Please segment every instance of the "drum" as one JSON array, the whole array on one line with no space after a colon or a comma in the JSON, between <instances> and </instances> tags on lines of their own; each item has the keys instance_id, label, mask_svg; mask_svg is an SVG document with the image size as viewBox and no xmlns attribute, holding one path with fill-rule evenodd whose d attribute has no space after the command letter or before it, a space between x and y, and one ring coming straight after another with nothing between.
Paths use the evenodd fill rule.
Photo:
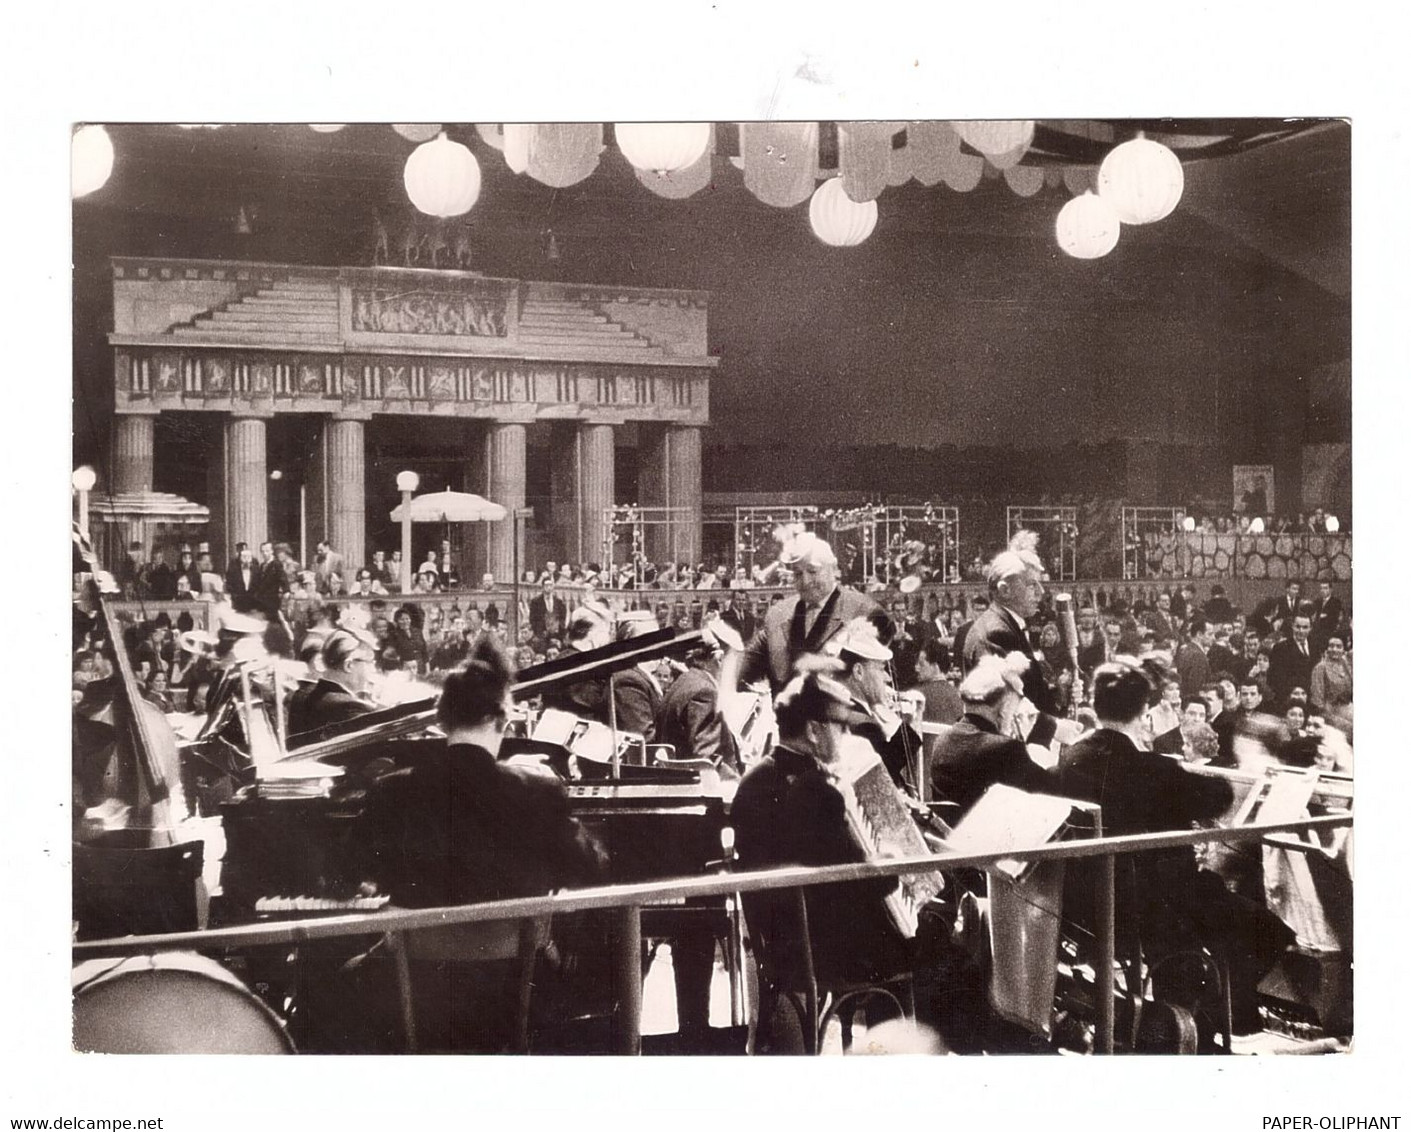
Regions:
<instances>
[{"instance_id":1,"label":"drum","mask_svg":"<svg viewBox=\"0 0 1411 1132\"><path fill-rule=\"evenodd\" d=\"M230 972L213 960L191 952L168 952L121 959L88 960L75 966L71 975L74 994L74 1046L78 1051L111 1053L286 1054L296 1052L280 1019Z\"/></svg>"}]
</instances>

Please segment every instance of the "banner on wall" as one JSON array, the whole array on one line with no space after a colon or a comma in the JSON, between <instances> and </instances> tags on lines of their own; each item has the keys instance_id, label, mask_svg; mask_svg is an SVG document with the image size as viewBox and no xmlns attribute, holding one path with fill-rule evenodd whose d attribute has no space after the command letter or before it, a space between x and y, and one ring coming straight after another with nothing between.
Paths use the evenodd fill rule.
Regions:
<instances>
[{"instance_id":1,"label":"banner on wall","mask_svg":"<svg viewBox=\"0 0 1411 1132\"><path fill-rule=\"evenodd\" d=\"M1352 499L1351 486L1351 445L1346 443L1304 444L1302 455L1302 510L1309 511L1320 508L1341 518L1345 526L1350 517Z\"/></svg>"},{"instance_id":2,"label":"banner on wall","mask_svg":"<svg viewBox=\"0 0 1411 1132\"><path fill-rule=\"evenodd\" d=\"M1233 492L1233 509L1235 513L1252 517L1274 514L1276 506L1274 484L1274 469L1272 465L1234 465L1232 470Z\"/></svg>"}]
</instances>

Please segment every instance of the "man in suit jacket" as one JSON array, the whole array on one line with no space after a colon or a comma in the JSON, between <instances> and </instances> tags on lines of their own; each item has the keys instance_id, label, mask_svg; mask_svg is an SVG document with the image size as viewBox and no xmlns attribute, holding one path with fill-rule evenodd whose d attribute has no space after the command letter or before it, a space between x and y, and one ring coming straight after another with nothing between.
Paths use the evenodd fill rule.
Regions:
<instances>
[{"instance_id":1,"label":"man in suit jacket","mask_svg":"<svg viewBox=\"0 0 1411 1132\"><path fill-rule=\"evenodd\" d=\"M1189 849L1147 851L1118 858L1116 923L1119 940L1130 941L1140 925L1140 943L1149 961L1196 944L1211 947L1230 964L1234 1033L1249 1034L1262 1029L1255 989L1294 935L1265 907L1231 894L1216 875L1199 869ZM1185 830L1195 821L1212 821L1229 808L1234 794L1227 780L1188 773L1179 762L1140 748L1141 722L1150 688L1146 675L1117 665L1103 666L1095 680L1094 707L1100 727L1062 753L1058 770L1063 795L1100 804L1105 836ZM1075 864L1067 873L1063 910L1080 924L1091 924L1096 871L1090 864Z\"/></svg>"},{"instance_id":2,"label":"man in suit jacket","mask_svg":"<svg viewBox=\"0 0 1411 1132\"><path fill-rule=\"evenodd\" d=\"M1291 624L1291 637L1277 642L1271 652L1268 679L1278 707L1282 709L1292 688L1299 687L1309 691L1314 663L1310 641L1311 629L1311 619L1305 612L1293 617Z\"/></svg>"},{"instance_id":3,"label":"man in suit jacket","mask_svg":"<svg viewBox=\"0 0 1411 1132\"><path fill-rule=\"evenodd\" d=\"M225 588L235 611L241 613L249 613L257 607L254 593L257 588L260 571L253 554L245 542L237 543L236 557L230 564L225 577Z\"/></svg>"},{"instance_id":4,"label":"man in suit jacket","mask_svg":"<svg viewBox=\"0 0 1411 1132\"><path fill-rule=\"evenodd\" d=\"M1300 608L1301 583L1291 580L1286 583L1284 596L1278 601L1268 618L1272 630L1285 638L1291 635L1293 619L1298 615Z\"/></svg>"},{"instance_id":5,"label":"man in suit jacket","mask_svg":"<svg viewBox=\"0 0 1411 1132\"><path fill-rule=\"evenodd\" d=\"M1340 632L1344 613L1342 601L1333 594L1331 582L1321 581L1319 585L1319 594L1312 604L1312 626L1310 640L1312 650L1317 657L1321 658L1329 639Z\"/></svg>"},{"instance_id":6,"label":"man in suit jacket","mask_svg":"<svg viewBox=\"0 0 1411 1132\"><path fill-rule=\"evenodd\" d=\"M744 642L752 641L758 628L757 620L750 607L750 603L744 592L744 587L732 581L724 606L720 611L721 620L730 625Z\"/></svg>"},{"instance_id":7,"label":"man in suit jacket","mask_svg":"<svg viewBox=\"0 0 1411 1132\"><path fill-rule=\"evenodd\" d=\"M282 564L275 558L272 543L266 541L260 545L260 560L256 565L256 575L252 594L253 608L272 621L277 618L281 610L282 599L288 588L287 577Z\"/></svg>"},{"instance_id":8,"label":"man in suit jacket","mask_svg":"<svg viewBox=\"0 0 1411 1132\"><path fill-rule=\"evenodd\" d=\"M334 551L325 538L317 543L313 567L315 573L317 590L321 594L328 594L330 590L330 578L336 574L346 583L348 579L345 570L343 556Z\"/></svg>"},{"instance_id":9,"label":"man in suit jacket","mask_svg":"<svg viewBox=\"0 0 1411 1132\"><path fill-rule=\"evenodd\" d=\"M557 595L553 576L545 576L541 583L541 592L529 602L529 621L535 637L542 641L552 636L561 636L567 624L567 607L565 601Z\"/></svg>"},{"instance_id":10,"label":"man in suit jacket","mask_svg":"<svg viewBox=\"0 0 1411 1132\"><path fill-rule=\"evenodd\" d=\"M776 694L791 680L796 662L803 655L818 652L854 618L867 616L878 606L869 596L837 586L837 559L828 543L807 532L796 536L785 548L780 560L794 571L797 595L772 604L764 616L764 624L742 654L729 653L722 670L722 687L734 691L741 681L748 683L767 678L771 691Z\"/></svg>"},{"instance_id":11,"label":"man in suit jacket","mask_svg":"<svg viewBox=\"0 0 1411 1132\"><path fill-rule=\"evenodd\" d=\"M1027 738L1031 743L1046 744L1052 740L1059 711L1057 697L1047 684L1028 638L1027 623L1036 615L1045 592L1042 580L1043 564L1020 532L1009 549L997 555L985 571L991 597L990 607L975 619L964 639L962 667L967 673L986 655L1006 656L1017 651L1030 660L1023 678L1023 695L1042 713Z\"/></svg>"},{"instance_id":12,"label":"man in suit jacket","mask_svg":"<svg viewBox=\"0 0 1411 1132\"><path fill-rule=\"evenodd\" d=\"M1211 675L1208 653L1214 641L1214 635L1210 625L1203 616L1197 615L1190 622L1188 639L1177 651L1174 661L1180 680L1182 699L1188 701L1197 697L1202 687L1209 682Z\"/></svg>"}]
</instances>

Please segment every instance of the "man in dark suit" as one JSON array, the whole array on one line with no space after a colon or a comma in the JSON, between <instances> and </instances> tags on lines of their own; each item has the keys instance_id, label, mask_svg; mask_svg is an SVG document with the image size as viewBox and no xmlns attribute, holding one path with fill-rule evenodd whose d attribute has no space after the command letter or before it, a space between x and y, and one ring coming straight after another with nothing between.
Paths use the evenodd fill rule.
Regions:
<instances>
[{"instance_id":1,"label":"man in dark suit","mask_svg":"<svg viewBox=\"0 0 1411 1132\"><path fill-rule=\"evenodd\" d=\"M561 635L567 623L567 607L565 601L555 592L553 576L545 576L541 584L541 592L529 602L529 620L534 637L541 641L546 641L549 637Z\"/></svg>"},{"instance_id":2,"label":"man in dark suit","mask_svg":"<svg viewBox=\"0 0 1411 1132\"><path fill-rule=\"evenodd\" d=\"M771 691L776 694L791 680L796 662L803 655L818 652L854 618L867 616L878 606L869 596L837 586L837 560L829 544L805 531L790 541L781 555L781 562L794 570L797 595L772 604L764 616L764 624L742 654L729 653L722 668L722 687L734 691L741 681L750 683L767 678Z\"/></svg>"},{"instance_id":3,"label":"man in dark suit","mask_svg":"<svg viewBox=\"0 0 1411 1132\"><path fill-rule=\"evenodd\" d=\"M1271 651L1268 681L1275 698L1277 708L1283 708L1290 693L1296 686L1306 691L1310 688L1314 660L1310 643L1311 619L1305 612L1291 618L1291 637L1278 641Z\"/></svg>"},{"instance_id":4,"label":"man in dark suit","mask_svg":"<svg viewBox=\"0 0 1411 1132\"><path fill-rule=\"evenodd\" d=\"M795 678L775 697L780 743L744 776L731 806L740 866L747 871L795 864L814 866L864 862L869 855L850 830L845 800L832 771L841 758L844 728L867 721L866 711L840 684L824 676L813 674ZM910 968L912 948L890 921L883 903L896 884L889 879L856 881L804 889L814 977L824 987L844 982L871 982ZM802 988L805 978L804 924L796 909L792 892L762 892L745 896L745 913L761 959L761 983L777 991ZM761 1026L770 1052L791 1052L788 1027L797 1020L789 1009L761 1008Z\"/></svg>"},{"instance_id":5,"label":"man in dark suit","mask_svg":"<svg viewBox=\"0 0 1411 1132\"><path fill-rule=\"evenodd\" d=\"M720 610L720 619L734 629L742 641L747 642L752 641L758 628L757 620L750 607L751 603L744 588L732 585L727 595L724 607Z\"/></svg>"},{"instance_id":6,"label":"man in dark suit","mask_svg":"<svg viewBox=\"0 0 1411 1132\"><path fill-rule=\"evenodd\" d=\"M1011 548L996 556L985 571L991 598L990 607L977 617L965 637L962 666L967 673L986 655L1006 656L1017 651L1030 660L1023 679L1023 694L1041 713L1028 737L1029 742L1047 744L1054 736L1059 707L1055 693L1047 684L1028 638L1028 622L1036 615L1045 592L1042 580L1043 564L1033 549L1032 536L1026 538L1027 532L1020 532L1011 543Z\"/></svg>"},{"instance_id":7,"label":"man in dark suit","mask_svg":"<svg viewBox=\"0 0 1411 1132\"><path fill-rule=\"evenodd\" d=\"M1291 580L1286 583L1284 596L1278 601L1268 618L1271 629L1285 639L1291 635L1293 620L1300 611L1301 582Z\"/></svg>"},{"instance_id":8,"label":"man in dark suit","mask_svg":"<svg viewBox=\"0 0 1411 1132\"><path fill-rule=\"evenodd\" d=\"M1235 614L1233 607L1227 597L1223 586L1218 583L1212 586L1210 599L1206 602L1203 610L1206 617L1210 622L1226 624L1233 621Z\"/></svg>"},{"instance_id":9,"label":"man in dark suit","mask_svg":"<svg viewBox=\"0 0 1411 1132\"><path fill-rule=\"evenodd\" d=\"M964 706L964 717L939 738L929 758L930 800L956 803L964 814L974 805L992 785L1003 783L1031 793L1060 794L1057 778L1033 761L1023 743L1013 736L1014 717L1023 697L1023 675L1028 666L1028 658L1018 652L1005 657L983 655L961 683L958 694Z\"/></svg>"},{"instance_id":10,"label":"man in dark suit","mask_svg":"<svg viewBox=\"0 0 1411 1132\"><path fill-rule=\"evenodd\" d=\"M1119 858L1116 914L1118 939L1129 944L1138 936L1148 962L1187 948L1208 946L1230 963L1234 1033L1247 1034L1261 1030L1256 993L1259 982L1294 935L1268 910L1229 892L1217 875L1199 869L1189 849L1150 851ZM1104 835L1117 836L1189 829L1191 822L1213 820L1229 809L1234 794L1227 780L1188 773L1178 761L1142 749L1142 719L1152 688L1147 674L1123 664L1104 665L1095 678L1094 705L1100 728L1063 752L1057 772L1064 795L1101 805ZM1070 868L1065 886L1064 911L1080 924L1092 924L1095 867L1083 863Z\"/></svg>"},{"instance_id":11,"label":"man in dark suit","mask_svg":"<svg viewBox=\"0 0 1411 1132\"><path fill-rule=\"evenodd\" d=\"M1340 631L1344 613L1342 601L1333 594L1331 581L1319 581L1319 595L1312 603L1312 625L1310 637L1310 646L1315 656L1321 658L1329 639Z\"/></svg>"},{"instance_id":12,"label":"man in dark suit","mask_svg":"<svg viewBox=\"0 0 1411 1132\"><path fill-rule=\"evenodd\" d=\"M256 565L256 577L251 596L254 610L263 613L271 622L279 616L283 596L288 590L287 576L283 566L275 557L272 543L265 541L259 547L260 560Z\"/></svg>"},{"instance_id":13,"label":"man in dark suit","mask_svg":"<svg viewBox=\"0 0 1411 1132\"><path fill-rule=\"evenodd\" d=\"M225 589L235 611L239 613L249 613L257 608L254 594L259 581L259 569L254 560L254 555L245 542L239 542L236 548L236 557L230 564L225 577Z\"/></svg>"},{"instance_id":14,"label":"man in dark suit","mask_svg":"<svg viewBox=\"0 0 1411 1132\"><path fill-rule=\"evenodd\" d=\"M1177 651L1174 661L1179 677L1183 701L1188 701L1197 697L1202 686L1209 682L1211 675L1208 653L1214 641L1214 634L1209 624L1203 616L1197 615L1190 622L1188 639Z\"/></svg>"}]
</instances>

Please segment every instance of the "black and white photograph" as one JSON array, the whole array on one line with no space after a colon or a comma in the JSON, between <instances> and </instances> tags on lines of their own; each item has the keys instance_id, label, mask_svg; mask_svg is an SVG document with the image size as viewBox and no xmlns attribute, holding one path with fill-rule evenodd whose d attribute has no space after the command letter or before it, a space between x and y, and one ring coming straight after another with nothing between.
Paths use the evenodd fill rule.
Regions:
<instances>
[{"instance_id":1,"label":"black and white photograph","mask_svg":"<svg viewBox=\"0 0 1411 1132\"><path fill-rule=\"evenodd\" d=\"M1384 565L1396 464L1354 459L1354 336L1378 283L1354 287L1355 160L1386 138L1336 99L1059 97L1061 93L817 97L876 72L804 50L747 97L681 99L382 95L360 86L358 98L88 99L44 132L68 163L52 297L65 317L42 351L48 373L71 371L62 402L19 450L68 463L71 639L35 629L70 664L69 791L57 749L28 804L48 814L35 925L53 975L33 992L47 1070L10 1099L12 1127L175 1128L294 1122L296 1108L246 1108L267 1078L274 1097L331 1090L328 1118L355 1128L393 1118L470 1120L444 1090L485 1085L486 1113L511 1119L537 1096L556 1111L645 1119L712 1078L747 1090L712 1120L783 1115L786 1080L824 1117L826 1088L852 1093L836 1117L896 1119L902 1091L962 1088L965 1119L1039 1117L1014 1082L1067 1092L1099 1078L1128 1103L1169 1090L1174 1115L1253 1128L1396 1128L1384 1068L1396 975L1378 961L1400 931L1387 915L1389 728L1385 598L1362 618L1371 648L1354 682L1354 523ZM1355 685L1369 703L1371 866L1355 899ZM1361 351L1359 412L1407 361ZM1128 1121L1073 1102L1060 1123L1089 1129ZM351 1091L385 1074L389 1089L362 1108ZM44 542L59 522L38 496Z\"/></svg>"}]
</instances>

